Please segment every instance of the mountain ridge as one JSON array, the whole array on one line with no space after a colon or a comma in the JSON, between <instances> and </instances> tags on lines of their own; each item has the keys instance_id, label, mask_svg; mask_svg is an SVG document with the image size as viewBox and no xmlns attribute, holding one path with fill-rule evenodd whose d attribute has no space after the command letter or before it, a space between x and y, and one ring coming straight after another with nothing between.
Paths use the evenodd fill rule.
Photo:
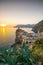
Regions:
<instances>
[{"instance_id":1,"label":"mountain ridge","mask_svg":"<svg viewBox=\"0 0 43 65\"><path fill-rule=\"evenodd\" d=\"M19 25L14 26L15 28L19 27L20 28L33 28L35 24L25 24L27 25L21 24L17 24Z\"/></svg>"},{"instance_id":2,"label":"mountain ridge","mask_svg":"<svg viewBox=\"0 0 43 65\"><path fill-rule=\"evenodd\" d=\"M37 33L39 30L39 32L43 32L43 20L42 20L34 26L32 30L33 31Z\"/></svg>"}]
</instances>

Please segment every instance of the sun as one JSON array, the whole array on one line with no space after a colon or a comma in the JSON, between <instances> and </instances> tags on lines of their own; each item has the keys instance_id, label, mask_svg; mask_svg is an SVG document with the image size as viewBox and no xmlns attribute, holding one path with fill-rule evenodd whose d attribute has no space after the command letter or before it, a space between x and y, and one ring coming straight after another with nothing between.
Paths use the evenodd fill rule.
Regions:
<instances>
[{"instance_id":1,"label":"sun","mask_svg":"<svg viewBox=\"0 0 43 65\"><path fill-rule=\"evenodd\" d=\"M5 27L7 25L5 24L1 24L0 26Z\"/></svg>"}]
</instances>

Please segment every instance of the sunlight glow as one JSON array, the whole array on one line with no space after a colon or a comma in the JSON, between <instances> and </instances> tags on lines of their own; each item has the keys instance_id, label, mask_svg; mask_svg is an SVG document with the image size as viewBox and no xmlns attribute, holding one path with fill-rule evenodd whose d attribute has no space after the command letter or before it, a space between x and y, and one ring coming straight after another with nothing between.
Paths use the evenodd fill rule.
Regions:
<instances>
[{"instance_id":1,"label":"sunlight glow","mask_svg":"<svg viewBox=\"0 0 43 65\"><path fill-rule=\"evenodd\" d=\"M1 24L0 26L5 27L7 25L5 24Z\"/></svg>"}]
</instances>

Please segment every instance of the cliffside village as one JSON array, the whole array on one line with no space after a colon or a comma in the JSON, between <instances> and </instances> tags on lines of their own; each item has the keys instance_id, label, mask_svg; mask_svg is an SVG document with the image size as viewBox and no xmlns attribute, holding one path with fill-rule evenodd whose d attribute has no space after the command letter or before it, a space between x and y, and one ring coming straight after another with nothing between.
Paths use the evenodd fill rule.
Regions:
<instances>
[{"instance_id":1,"label":"cliffside village","mask_svg":"<svg viewBox=\"0 0 43 65\"><path fill-rule=\"evenodd\" d=\"M28 43L34 43L37 38L43 38L43 32L39 33L39 30L38 33L34 33L34 32L29 33L21 29L17 29L20 31L18 31L19 35L18 33L18 38L21 36L23 40L23 42L26 41L24 42L28 41Z\"/></svg>"}]
</instances>

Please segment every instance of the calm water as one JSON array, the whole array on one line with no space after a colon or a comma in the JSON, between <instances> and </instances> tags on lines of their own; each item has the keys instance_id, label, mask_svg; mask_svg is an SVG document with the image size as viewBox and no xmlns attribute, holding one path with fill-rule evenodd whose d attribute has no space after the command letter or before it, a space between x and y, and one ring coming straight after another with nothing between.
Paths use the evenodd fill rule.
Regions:
<instances>
[{"instance_id":1,"label":"calm water","mask_svg":"<svg viewBox=\"0 0 43 65\"><path fill-rule=\"evenodd\" d=\"M4 28L0 28L0 47L4 46L11 45L15 42L16 30L18 29L14 28L6 28L2 27ZM21 28L24 30L28 32L32 32L31 29L27 28Z\"/></svg>"},{"instance_id":2,"label":"calm water","mask_svg":"<svg viewBox=\"0 0 43 65\"><path fill-rule=\"evenodd\" d=\"M16 28L0 28L0 47L13 44L15 41L15 36Z\"/></svg>"}]
</instances>

